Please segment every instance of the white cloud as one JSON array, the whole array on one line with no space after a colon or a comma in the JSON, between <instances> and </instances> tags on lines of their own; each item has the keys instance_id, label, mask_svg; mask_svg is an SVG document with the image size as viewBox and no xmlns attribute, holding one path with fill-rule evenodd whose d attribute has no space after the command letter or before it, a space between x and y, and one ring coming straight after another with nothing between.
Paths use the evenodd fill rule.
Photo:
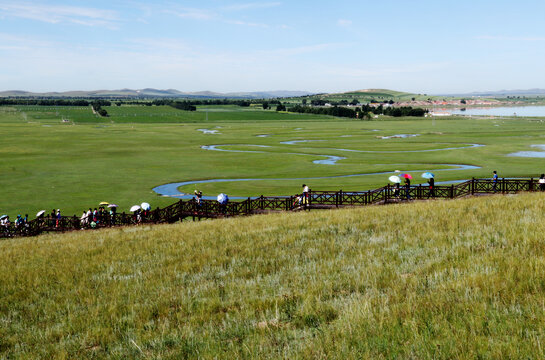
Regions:
<instances>
[{"instance_id":1,"label":"white cloud","mask_svg":"<svg viewBox=\"0 0 545 360\"><path fill-rule=\"evenodd\" d=\"M114 27L115 23L120 21L115 11L93 8L57 5L46 5L28 2L14 3L0 1L0 9L3 13L4 18L15 17L39 21L53 24L60 23L71 23L88 26L101 26Z\"/></svg>"},{"instance_id":2,"label":"white cloud","mask_svg":"<svg viewBox=\"0 0 545 360\"><path fill-rule=\"evenodd\" d=\"M343 19L339 19L337 22L338 25L342 27L350 27L348 26L352 25L352 21L351 20Z\"/></svg>"},{"instance_id":3,"label":"white cloud","mask_svg":"<svg viewBox=\"0 0 545 360\"><path fill-rule=\"evenodd\" d=\"M477 36L476 39L481 40L488 40L507 41L530 42L539 41L545 41L545 37L520 36L499 36L484 35L480 36Z\"/></svg>"},{"instance_id":4,"label":"white cloud","mask_svg":"<svg viewBox=\"0 0 545 360\"><path fill-rule=\"evenodd\" d=\"M248 22L237 20L225 20L225 22L229 24L245 26L256 27L269 28L269 25L262 23L258 23Z\"/></svg>"},{"instance_id":5,"label":"white cloud","mask_svg":"<svg viewBox=\"0 0 545 360\"><path fill-rule=\"evenodd\" d=\"M240 11L243 10L262 9L266 8L277 7L281 5L283 3L277 2L254 2L250 3L247 3L235 4L223 7L223 9L228 10Z\"/></svg>"},{"instance_id":6,"label":"white cloud","mask_svg":"<svg viewBox=\"0 0 545 360\"><path fill-rule=\"evenodd\" d=\"M212 20L218 16L213 12L205 9L191 8L180 8L175 10L165 10L164 13L172 14L181 18L184 18L196 20Z\"/></svg>"}]
</instances>

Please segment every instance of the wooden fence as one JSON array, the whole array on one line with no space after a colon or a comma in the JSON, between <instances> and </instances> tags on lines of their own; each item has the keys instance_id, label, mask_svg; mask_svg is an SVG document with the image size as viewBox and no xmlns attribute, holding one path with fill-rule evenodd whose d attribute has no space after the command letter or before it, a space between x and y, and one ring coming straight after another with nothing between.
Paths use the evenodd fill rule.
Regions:
<instances>
[{"instance_id":1,"label":"wooden fence","mask_svg":"<svg viewBox=\"0 0 545 360\"><path fill-rule=\"evenodd\" d=\"M215 218L248 215L274 211L308 210L313 209L395 203L410 200L435 199L450 199L479 194L502 193L515 193L523 191L539 191L539 184L533 179L500 179L495 183L490 179L474 179L453 185L436 186L432 189L428 186L423 184L409 187L401 186L398 190L392 184L377 189L365 191L310 191L308 201L302 201L302 195L279 197L268 197L262 196L241 201L232 201L224 205L212 200L202 200L200 204L193 200L179 201L164 208L158 208L138 217L136 215L123 213L112 216L106 214L99 216L93 227L89 223L83 223L78 216L67 217L63 216L58 222L56 218L49 216L34 219L18 226L13 222L0 228L0 238L4 238L16 236L33 236L46 232L60 232L84 229L137 225L144 224L171 223L185 219Z\"/></svg>"}]
</instances>

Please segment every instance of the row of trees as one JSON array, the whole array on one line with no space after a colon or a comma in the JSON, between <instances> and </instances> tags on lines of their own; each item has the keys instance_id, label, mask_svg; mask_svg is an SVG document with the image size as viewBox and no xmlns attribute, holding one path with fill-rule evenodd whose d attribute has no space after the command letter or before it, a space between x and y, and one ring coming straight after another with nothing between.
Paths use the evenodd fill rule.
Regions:
<instances>
[{"instance_id":1,"label":"row of trees","mask_svg":"<svg viewBox=\"0 0 545 360\"><path fill-rule=\"evenodd\" d=\"M429 111L421 108L403 107L383 107L382 104L377 107L373 107L368 105L362 105L362 107L350 108L336 106L328 107L313 107L298 105L286 109L286 108L283 104L279 104L276 109L278 111L285 111L301 113L307 113L351 118L366 119L370 119L372 113L377 115L381 114L394 117L409 116L422 117Z\"/></svg>"},{"instance_id":2,"label":"row of trees","mask_svg":"<svg viewBox=\"0 0 545 360\"><path fill-rule=\"evenodd\" d=\"M99 116L103 117L107 117L109 116L106 110L101 107L104 106L110 106L111 104L111 102L106 100L96 100L92 102L91 105L93 109Z\"/></svg>"},{"instance_id":3,"label":"row of trees","mask_svg":"<svg viewBox=\"0 0 545 360\"><path fill-rule=\"evenodd\" d=\"M0 98L0 106L5 105L22 105L45 106L89 106L90 102L86 100L82 99L18 99Z\"/></svg>"},{"instance_id":4,"label":"row of trees","mask_svg":"<svg viewBox=\"0 0 545 360\"><path fill-rule=\"evenodd\" d=\"M180 110L187 111L196 111L196 106L194 105L192 105L192 103L188 101L173 101L168 104L168 105Z\"/></svg>"}]
</instances>

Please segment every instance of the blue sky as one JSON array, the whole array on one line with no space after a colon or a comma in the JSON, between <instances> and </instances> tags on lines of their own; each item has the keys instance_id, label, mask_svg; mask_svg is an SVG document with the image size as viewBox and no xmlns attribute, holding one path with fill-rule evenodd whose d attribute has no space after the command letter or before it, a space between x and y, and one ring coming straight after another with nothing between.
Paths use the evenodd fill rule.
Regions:
<instances>
[{"instance_id":1,"label":"blue sky","mask_svg":"<svg viewBox=\"0 0 545 360\"><path fill-rule=\"evenodd\" d=\"M446 93L509 89L545 88L545 1L416 1L396 0L374 1L361 0L313 1L153 1L0 1L0 90L59 91L134 88L172 88L184 91L223 91L302 90L320 92L333 92L372 88L386 88L419 93Z\"/></svg>"}]
</instances>

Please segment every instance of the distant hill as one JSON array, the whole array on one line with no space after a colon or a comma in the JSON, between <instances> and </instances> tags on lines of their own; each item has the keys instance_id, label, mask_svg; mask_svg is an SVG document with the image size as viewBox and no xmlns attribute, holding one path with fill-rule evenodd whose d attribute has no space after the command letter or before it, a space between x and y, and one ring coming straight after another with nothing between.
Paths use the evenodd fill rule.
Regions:
<instances>
[{"instance_id":1,"label":"distant hill","mask_svg":"<svg viewBox=\"0 0 545 360\"><path fill-rule=\"evenodd\" d=\"M413 99L418 100L436 99L437 96L426 94L418 94L385 89L363 89L361 90L357 90L338 93L331 93L315 94L307 96L310 99L320 99L328 101L335 101L356 99L361 102L368 102L372 100L382 101L386 100L401 101L409 101Z\"/></svg>"},{"instance_id":2,"label":"distant hill","mask_svg":"<svg viewBox=\"0 0 545 360\"><path fill-rule=\"evenodd\" d=\"M81 91L51 92L39 93L17 90L0 91L0 97L83 97L87 98L94 97L158 97L181 98L241 98L250 99L269 98L288 97L305 96L313 93L305 91L289 91L285 90L253 92L241 92L223 93L207 91L195 92L184 92L174 89L165 89L167 90L148 88L142 89L97 90L89 91Z\"/></svg>"}]
</instances>

